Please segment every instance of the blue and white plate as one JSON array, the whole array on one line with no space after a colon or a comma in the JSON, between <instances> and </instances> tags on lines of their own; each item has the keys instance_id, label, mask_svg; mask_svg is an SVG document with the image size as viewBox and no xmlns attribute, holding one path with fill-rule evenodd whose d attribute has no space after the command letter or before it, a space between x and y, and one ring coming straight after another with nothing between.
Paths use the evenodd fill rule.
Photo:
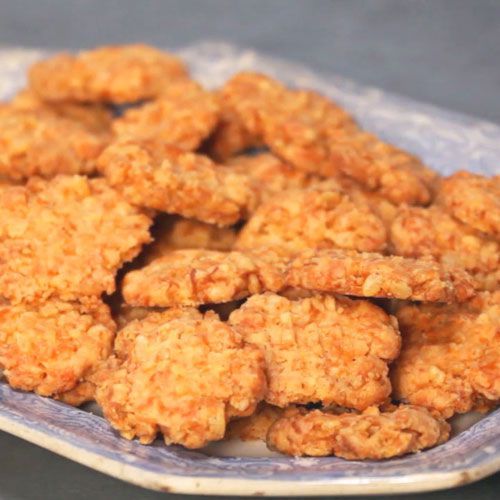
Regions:
<instances>
[{"instance_id":1,"label":"blue and white plate","mask_svg":"<svg viewBox=\"0 0 500 500\"><path fill-rule=\"evenodd\" d=\"M204 450L192 451L159 443L147 446L120 438L99 415L31 394L12 390L4 382L0 382L0 429L32 442L94 469L144 487L170 492L239 495L341 495L427 491L466 484L500 470L500 409L486 416L468 415L460 417L455 423L455 435L450 441L434 449L401 458L378 462L355 462L334 458L291 458L269 453L261 444L232 442L213 445ZM420 156L428 165L446 174L462 168L485 174L500 173L500 127L360 85L336 76L317 74L302 67L222 43L204 42L179 51L188 62L195 77L210 87L220 85L235 72L243 70L260 70L297 86L314 88L340 102L355 115L364 126L387 140ZM0 49L0 100L9 97L24 83L26 67L44 54L38 50Z\"/></svg>"}]
</instances>

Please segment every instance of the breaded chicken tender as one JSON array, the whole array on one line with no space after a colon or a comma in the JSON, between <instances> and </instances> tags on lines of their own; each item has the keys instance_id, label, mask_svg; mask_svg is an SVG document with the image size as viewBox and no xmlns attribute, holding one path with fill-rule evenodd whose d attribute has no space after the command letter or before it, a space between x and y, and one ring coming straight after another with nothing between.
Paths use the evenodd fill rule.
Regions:
<instances>
[{"instance_id":1,"label":"breaded chicken tender","mask_svg":"<svg viewBox=\"0 0 500 500\"><path fill-rule=\"evenodd\" d=\"M50 177L60 174L90 173L95 170L95 160L105 146L106 142L104 136L91 133L88 129L71 119L59 117L53 113L48 113L44 111L26 111L9 107L0 111L0 175L4 175L18 180L35 175Z\"/></svg>"},{"instance_id":2,"label":"breaded chicken tender","mask_svg":"<svg viewBox=\"0 0 500 500\"><path fill-rule=\"evenodd\" d=\"M231 314L229 324L242 335L245 341L262 349L266 358L266 368L269 387L265 399L270 404L284 408L291 404L306 404L310 402L321 402L326 405L335 405L362 410L372 405L382 404L391 393L387 363L396 358L400 348L400 338L396 320L385 313L382 309L367 301L356 301L345 298L319 294L313 297L293 300L270 293L250 297L241 308Z\"/></svg>"},{"instance_id":3,"label":"breaded chicken tender","mask_svg":"<svg viewBox=\"0 0 500 500\"><path fill-rule=\"evenodd\" d=\"M307 190L289 191L280 195L276 195L266 203L260 205L239 234L235 246L238 250L264 246L277 247L286 249L293 253L308 248L343 248L364 251L384 251L387 241L387 234L385 225L379 217L375 215L367 205L357 204L345 193L332 189L317 189L313 187Z\"/></svg>"},{"instance_id":4,"label":"breaded chicken tender","mask_svg":"<svg viewBox=\"0 0 500 500\"><path fill-rule=\"evenodd\" d=\"M474 277L481 288L492 290L498 289L500 285L500 244L494 240L455 219L436 206L428 208L410 207L403 208L393 222L391 227L390 238L393 254L416 258L429 255L446 264L464 268Z\"/></svg>"},{"instance_id":5,"label":"breaded chicken tender","mask_svg":"<svg viewBox=\"0 0 500 500\"><path fill-rule=\"evenodd\" d=\"M416 300L427 302L463 302L475 294L475 282L469 274L461 269L441 265L429 258L413 259L396 256L384 256L374 253L362 253L343 250L309 250L302 252L292 260L287 277L287 285L299 288L366 297L379 297Z\"/></svg>"},{"instance_id":6,"label":"breaded chicken tender","mask_svg":"<svg viewBox=\"0 0 500 500\"><path fill-rule=\"evenodd\" d=\"M69 101L127 103L155 97L162 93L168 84L177 79L187 77L187 68L181 60L171 54L143 44L117 46L107 46L81 52L77 55L62 53L36 63L29 70L29 80L30 88L43 99L49 101Z\"/></svg>"},{"instance_id":7,"label":"breaded chicken tender","mask_svg":"<svg viewBox=\"0 0 500 500\"><path fill-rule=\"evenodd\" d=\"M500 240L500 176L490 178L464 171L459 171L441 182L438 197L439 203L452 215L464 223L495 238Z\"/></svg>"},{"instance_id":8,"label":"breaded chicken tender","mask_svg":"<svg viewBox=\"0 0 500 500\"><path fill-rule=\"evenodd\" d=\"M170 84L158 98L137 108L132 108L125 112L123 116L113 122L113 131L116 136L127 136L136 139L154 139L164 141L190 151L194 151L216 126L220 110L217 101L212 93L206 91L198 84L191 80L186 79Z\"/></svg>"},{"instance_id":9,"label":"breaded chicken tender","mask_svg":"<svg viewBox=\"0 0 500 500\"><path fill-rule=\"evenodd\" d=\"M500 290L492 293L484 292L466 304L456 305L407 305L400 308L397 313L403 337L403 349L400 357L396 362L391 374L396 398L431 409L448 418L455 413L463 413L482 406L484 401L494 404L500 400Z\"/></svg>"},{"instance_id":10,"label":"breaded chicken tender","mask_svg":"<svg viewBox=\"0 0 500 500\"><path fill-rule=\"evenodd\" d=\"M97 367L98 363L107 358L112 350L115 328L107 306L97 299L92 299L81 303L52 300L38 304L0 305L0 365L8 382L13 388L36 392L43 396L60 395L75 388L90 373Z\"/></svg>"},{"instance_id":11,"label":"breaded chicken tender","mask_svg":"<svg viewBox=\"0 0 500 500\"><path fill-rule=\"evenodd\" d=\"M126 273L123 282L123 295L127 303L134 306L192 306L204 304L229 302L268 290L277 291L283 287L287 260L271 249L265 248L249 252L222 252L199 249L173 251L151 262L144 268Z\"/></svg>"},{"instance_id":12,"label":"breaded chicken tender","mask_svg":"<svg viewBox=\"0 0 500 500\"><path fill-rule=\"evenodd\" d=\"M282 417L271 426L268 434L267 443L269 448L293 456L323 456L334 455L349 460L361 460L365 459L380 460L412 453L443 443L449 438L450 426L444 420L436 418L423 408L408 406L401 406L390 412L382 412L376 408L370 408L361 414L349 413L337 415L314 410L306 414L298 414Z\"/></svg>"},{"instance_id":13,"label":"breaded chicken tender","mask_svg":"<svg viewBox=\"0 0 500 500\"><path fill-rule=\"evenodd\" d=\"M217 166L207 157L188 152L169 144L156 141L145 141L123 140L110 145L98 159L98 166L110 184L120 191L130 202L140 206L183 216L222 226L232 225L244 217L256 205L256 195L251 182L247 177Z\"/></svg>"},{"instance_id":14,"label":"breaded chicken tender","mask_svg":"<svg viewBox=\"0 0 500 500\"><path fill-rule=\"evenodd\" d=\"M80 176L58 176L48 181L34 177L24 186L11 186L2 190L0 198L0 295L13 302L41 300L54 296L67 300L77 299L82 296L100 296L103 292L110 293L115 289L115 274L122 264L136 256L144 243L150 241L149 227L151 220L128 203L102 179L90 179Z\"/></svg>"},{"instance_id":15,"label":"breaded chicken tender","mask_svg":"<svg viewBox=\"0 0 500 500\"><path fill-rule=\"evenodd\" d=\"M116 345L117 357L112 359L99 377L96 399L102 408L106 419L127 439L137 438L144 444L152 443L158 433L162 434L166 444L177 443L189 448L199 448L211 441L222 439L225 433L226 425L230 418L251 414L265 393L266 387L263 357L259 349L245 344L237 333L210 312L203 316L195 309L173 309L162 313L153 313L142 320L130 322L117 336Z\"/></svg>"}]
</instances>

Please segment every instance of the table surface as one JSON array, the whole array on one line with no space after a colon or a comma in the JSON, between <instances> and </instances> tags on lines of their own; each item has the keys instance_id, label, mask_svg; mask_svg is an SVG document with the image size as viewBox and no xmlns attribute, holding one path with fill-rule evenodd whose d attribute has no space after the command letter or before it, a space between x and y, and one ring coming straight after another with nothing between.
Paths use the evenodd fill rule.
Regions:
<instances>
[{"instance_id":1,"label":"table surface","mask_svg":"<svg viewBox=\"0 0 500 500\"><path fill-rule=\"evenodd\" d=\"M305 63L317 70L338 73L356 80L438 105L500 123L500 0L381 0L349 1L317 0L313 2L288 0L255 1L243 0L52 0L0 0L0 45L59 48L88 47L101 44L140 41L168 47L178 47L206 38L225 40ZM0 500L56 499L164 499L175 496L146 491L95 472L4 433L0 433ZM498 475L458 489L425 495L408 495L405 499L432 499L498 498L500 479Z\"/></svg>"}]
</instances>

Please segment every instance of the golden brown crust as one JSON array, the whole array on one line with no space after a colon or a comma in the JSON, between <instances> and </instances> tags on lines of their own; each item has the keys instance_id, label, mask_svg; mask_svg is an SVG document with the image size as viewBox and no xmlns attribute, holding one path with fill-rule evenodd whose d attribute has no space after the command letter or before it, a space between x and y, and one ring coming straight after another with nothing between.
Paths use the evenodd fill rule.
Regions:
<instances>
[{"instance_id":1,"label":"golden brown crust","mask_svg":"<svg viewBox=\"0 0 500 500\"><path fill-rule=\"evenodd\" d=\"M401 406L393 411L381 412L377 409L371 408L361 414L350 413L337 415L315 410L304 415L298 414L284 417L276 421L269 430L267 443L270 448L292 456L324 456L333 455L350 460L380 460L411 453L443 443L449 438L450 426L443 420L433 417L429 412L422 408L407 406Z\"/></svg>"},{"instance_id":2,"label":"golden brown crust","mask_svg":"<svg viewBox=\"0 0 500 500\"><path fill-rule=\"evenodd\" d=\"M171 81L188 76L185 64L173 55L142 44L109 46L81 52L76 55L62 53L36 63L29 70L29 81L31 89L46 101L66 101L126 103L154 97L160 94Z\"/></svg>"},{"instance_id":3,"label":"golden brown crust","mask_svg":"<svg viewBox=\"0 0 500 500\"><path fill-rule=\"evenodd\" d=\"M204 304L227 302L267 290L277 291L283 287L286 261L269 249L250 252L222 252L199 249L173 251L158 259L152 261L144 268L129 272L123 280L123 295L127 303L136 306L170 306L181 305L190 306Z\"/></svg>"},{"instance_id":4,"label":"golden brown crust","mask_svg":"<svg viewBox=\"0 0 500 500\"><path fill-rule=\"evenodd\" d=\"M24 186L13 186L3 189L0 198L0 295L14 302L43 299L52 296L57 296L66 300L77 299L81 296L98 296L104 292L111 293L115 287L115 273L124 263L137 255L142 245L150 240L148 227L152 221L130 205L102 179L89 179L79 176L59 176L49 181L34 177Z\"/></svg>"},{"instance_id":5,"label":"golden brown crust","mask_svg":"<svg viewBox=\"0 0 500 500\"><path fill-rule=\"evenodd\" d=\"M380 308L366 301L355 301L345 298L321 295L296 300L292 300L270 293L250 297L242 307L231 314L229 322L243 337L246 342L257 346L265 352L269 388L265 399L268 403L281 407L291 404L306 404L310 402L321 402L327 405L333 404L362 410L372 405L384 403L391 391L387 363L399 354L400 342L397 322Z\"/></svg>"},{"instance_id":6,"label":"golden brown crust","mask_svg":"<svg viewBox=\"0 0 500 500\"><path fill-rule=\"evenodd\" d=\"M250 415L264 394L266 386L262 355L256 347L244 345L239 335L212 313L203 316L195 310L174 309L163 313L155 313L140 321L133 321L117 335L117 348L121 357L111 359L107 368L99 376L96 398L108 420L123 436L129 439L136 437L144 444L152 442L158 433L162 433L166 444L178 443L190 448L199 448L211 441L224 438L226 424L231 417Z\"/></svg>"},{"instance_id":7,"label":"golden brown crust","mask_svg":"<svg viewBox=\"0 0 500 500\"><path fill-rule=\"evenodd\" d=\"M409 305L401 307L397 312L403 337L403 350L392 371L392 377L396 397L403 400L426 407L448 418L455 413L467 412L478 406L484 406L485 401L495 404L500 400L500 291L492 293L483 292L470 302L460 305Z\"/></svg>"},{"instance_id":8,"label":"golden brown crust","mask_svg":"<svg viewBox=\"0 0 500 500\"><path fill-rule=\"evenodd\" d=\"M312 250L302 252L292 260L287 279L287 284L293 287L365 297L381 297L436 302L461 302L471 297L475 292L475 282L466 272L459 268L444 267L431 259L413 259L394 256L384 256L374 253L364 253L342 250Z\"/></svg>"}]
</instances>

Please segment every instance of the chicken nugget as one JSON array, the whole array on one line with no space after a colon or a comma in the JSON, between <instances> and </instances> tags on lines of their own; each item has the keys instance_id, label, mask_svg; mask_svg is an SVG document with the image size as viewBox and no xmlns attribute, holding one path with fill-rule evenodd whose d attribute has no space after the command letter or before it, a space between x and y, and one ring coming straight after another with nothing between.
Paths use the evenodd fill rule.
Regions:
<instances>
[{"instance_id":1,"label":"chicken nugget","mask_svg":"<svg viewBox=\"0 0 500 500\"><path fill-rule=\"evenodd\" d=\"M314 410L306 414L297 414L281 417L271 427L268 434L267 443L269 448L293 456L327 456L332 455L349 460L380 460L416 452L443 443L449 438L450 426L443 420L435 417L423 408L408 406L401 406L393 411L383 413L377 408L370 408L360 414L349 413L337 415Z\"/></svg>"},{"instance_id":2,"label":"chicken nugget","mask_svg":"<svg viewBox=\"0 0 500 500\"><path fill-rule=\"evenodd\" d=\"M326 405L335 405L362 410L372 405L383 403L391 393L387 364L399 354L400 338L396 320L385 313L382 309L367 301L317 294L313 297L294 300L270 293L250 297L241 308L231 314L229 324L242 335L245 342L258 346L265 352L267 377L269 386L265 401L276 406L285 407L291 404L306 404L310 402L320 402Z\"/></svg>"},{"instance_id":3,"label":"chicken nugget","mask_svg":"<svg viewBox=\"0 0 500 500\"><path fill-rule=\"evenodd\" d=\"M430 208L408 207L401 209L398 215L393 221L390 232L390 239L393 253L407 257L412 257L416 258L429 255L446 264L464 268L474 277L481 288L492 290L499 288L500 284L500 246L498 242L492 239L455 219L436 206Z\"/></svg>"},{"instance_id":4,"label":"chicken nugget","mask_svg":"<svg viewBox=\"0 0 500 500\"><path fill-rule=\"evenodd\" d=\"M144 268L126 273L123 282L123 296L128 304L136 306L192 306L204 304L228 302L267 290L277 291L283 287L287 259L283 258L271 249L265 248L250 252L222 252L198 249L173 251L151 262Z\"/></svg>"},{"instance_id":5,"label":"chicken nugget","mask_svg":"<svg viewBox=\"0 0 500 500\"><path fill-rule=\"evenodd\" d=\"M492 292L483 292L469 302L461 305L405 305L396 312L403 336L403 347L400 358L396 361L391 374L395 397L404 401L426 407L441 414L447 419L455 413L463 413L482 406L484 401L494 404L500 400L500 291Z\"/></svg>"},{"instance_id":6,"label":"chicken nugget","mask_svg":"<svg viewBox=\"0 0 500 500\"><path fill-rule=\"evenodd\" d=\"M367 205L357 204L346 194L338 190L312 188L306 190L290 191L273 197L266 203L260 205L239 234L235 246L238 250L264 246L277 247L286 249L293 253L308 248L343 248L364 251L384 251L387 241L387 233L385 225L379 217L375 215Z\"/></svg>"},{"instance_id":7,"label":"chicken nugget","mask_svg":"<svg viewBox=\"0 0 500 500\"><path fill-rule=\"evenodd\" d=\"M214 313L203 315L192 309L174 309L161 313L154 313L141 320L133 321L118 333L116 344L121 357L111 359L108 366L99 377L96 399L102 408L106 419L127 439L137 438L144 444L151 443L160 432L166 444L177 443L189 448L201 448L211 441L222 439L225 433L226 425L230 418L251 414L265 393L266 387L263 356L258 348L244 344L240 336L225 323L220 321Z\"/></svg>"},{"instance_id":8,"label":"chicken nugget","mask_svg":"<svg viewBox=\"0 0 500 500\"><path fill-rule=\"evenodd\" d=\"M309 250L302 252L293 259L288 270L287 285L300 288L365 297L381 297L436 302L462 302L474 295L476 284L472 277L462 269L441 265L430 258L413 259L396 256L385 256L374 253L361 253L344 250Z\"/></svg>"},{"instance_id":9,"label":"chicken nugget","mask_svg":"<svg viewBox=\"0 0 500 500\"><path fill-rule=\"evenodd\" d=\"M211 92L206 91L197 83L188 79L170 84L157 99L137 108L131 108L113 123L113 131L116 136L127 136L136 139L152 139L161 140L189 151L194 151L214 128L218 120L219 110L218 102Z\"/></svg>"},{"instance_id":10,"label":"chicken nugget","mask_svg":"<svg viewBox=\"0 0 500 500\"><path fill-rule=\"evenodd\" d=\"M130 205L102 179L90 179L80 176L58 176L48 181L34 177L24 186L11 186L3 189L0 198L0 295L13 302L41 300L54 296L67 300L77 299L81 296L100 296L103 292L110 293L115 289L115 274L124 262L131 260L139 253L142 245L150 241L149 226L152 220Z\"/></svg>"},{"instance_id":11,"label":"chicken nugget","mask_svg":"<svg viewBox=\"0 0 500 500\"><path fill-rule=\"evenodd\" d=\"M187 76L187 68L181 60L171 54L143 44L133 44L118 46L107 46L81 52L77 55L62 53L33 64L28 73L30 88L45 101L69 101L127 103L155 97L162 93L170 82Z\"/></svg>"},{"instance_id":12,"label":"chicken nugget","mask_svg":"<svg viewBox=\"0 0 500 500\"><path fill-rule=\"evenodd\" d=\"M500 176L490 178L464 171L460 171L442 181L438 196L438 202L452 215L464 223L497 239L500 239Z\"/></svg>"},{"instance_id":13,"label":"chicken nugget","mask_svg":"<svg viewBox=\"0 0 500 500\"><path fill-rule=\"evenodd\" d=\"M256 204L256 194L251 182L247 177L217 166L207 157L188 152L166 143L151 141L122 140L110 145L98 159L98 166L106 177L109 183L123 193L126 198L136 205L176 214L223 226L231 225L243 218Z\"/></svg>"},{"instance_id":14,"label":"chicken nugget","mask_svg":"<svg viewBox=\"0 0 500 500\"><path fill-rule=\"evenodd\" d=\"M36 392L43 396L59 396L73 389L91 373L101 361L107 358L112 350L115 328L107 306L96 298L82 303L51 300L37 304L0 305L0 365L8 382L13 388Z\"/></svg>"}]
</instances>

